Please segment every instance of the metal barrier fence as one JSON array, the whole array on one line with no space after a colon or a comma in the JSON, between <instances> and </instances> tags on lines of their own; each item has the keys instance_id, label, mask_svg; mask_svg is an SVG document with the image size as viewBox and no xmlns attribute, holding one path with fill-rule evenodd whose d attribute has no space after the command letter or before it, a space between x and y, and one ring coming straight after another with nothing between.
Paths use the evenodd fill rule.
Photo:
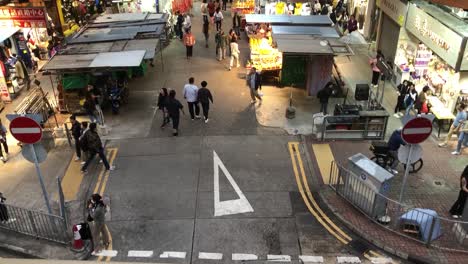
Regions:
<instances>
[{"instance_id":1,"label":"metal barrier fence","mask_svg":"<svg viewBox=\"0 0 468 264\"><path fill-rule=\"evenodd\" d=\"M38 238L56 242L66 244L70 241L65 219L62 217L41 212L17 207L2 203L0 203L0 228L9 230Z\"/></svg>"},{"instance_id":2,"label":"metal barrier fence","mask_svg":"<svg viewBox=\"0 0 468 264\"><path fill-rule=\"evenodd\" d=\"M415 208L402 204L383 195L366 184L356 175L339 164L332 161L330 175L330 182L329 186L339 195L349 202L357 209L374 222L392 232L429 246L454 251L468 253L468 238L467 234L468 228L468 222L457 221L439 216L430 210Z\"/></svg>"}]
</instances>

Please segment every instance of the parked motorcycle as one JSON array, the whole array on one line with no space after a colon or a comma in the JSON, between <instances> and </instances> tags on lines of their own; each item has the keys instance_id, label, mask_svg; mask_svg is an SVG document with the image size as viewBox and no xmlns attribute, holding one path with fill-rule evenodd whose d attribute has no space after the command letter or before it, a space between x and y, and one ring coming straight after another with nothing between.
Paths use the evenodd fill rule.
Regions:
<instances>
[{"instance_id":1,"label":"parked motorcycle","mask_svg":"<svg viewBox=\"0 0 468 264\"><path fill-rule=\"evenodd\" d=\"M374 155L371 159L373 161L385 169L389 169L392 164L394 161L394 159L392 155L390 155L387 142L383 141L372 141L371 144L370 149ZM423 166L423 161L421 157L420 159L410 165L409 173L415 173L419 171ZM405 168L406 170L406 164L403 164Z\"/></svg>"},{"instance_id":2,"label":"parked motorcycle","mask_svg":"<svg viewBox=\"0 0 468 264\"><path fill-rule=\"evenodd\" d=\"M111 105L113 115L114 114L118 114L122 102L122 98L121 93L122 95L122 89L121 89L117 86L116 86L112 88L109 94L109 98Z\"/></svg>"}]
</instances>

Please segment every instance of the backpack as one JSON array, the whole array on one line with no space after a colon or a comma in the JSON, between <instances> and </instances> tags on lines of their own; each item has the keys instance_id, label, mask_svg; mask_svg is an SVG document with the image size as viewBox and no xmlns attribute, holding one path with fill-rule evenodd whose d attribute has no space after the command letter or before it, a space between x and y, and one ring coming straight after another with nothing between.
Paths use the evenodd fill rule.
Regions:
<instances>
[{"instance_id":1,"label":"backpack","mask_svg":"<svg viewBox=\"0 0 468 264\"><path fill-rule=\"evenodd\" d=\"M87 131L81 138L80 140L79 138L79 144L81 149L86 152L87 151L89 150L88 146L88 142Z\"/></svg>"}]
</instances>

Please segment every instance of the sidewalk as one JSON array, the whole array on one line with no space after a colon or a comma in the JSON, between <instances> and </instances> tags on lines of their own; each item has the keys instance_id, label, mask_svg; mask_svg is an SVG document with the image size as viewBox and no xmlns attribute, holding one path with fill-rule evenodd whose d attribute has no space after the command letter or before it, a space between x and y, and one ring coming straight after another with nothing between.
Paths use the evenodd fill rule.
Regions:
<instances>
[{"instance_id":1,"label":"sidewalk","mask_svg":"<svg viewBox=\"0 0 468 264\"><path fill-rule=\"evenodd\" d=\"M436 210L440 217L451 219L448 210L457 198L459 187L458 183L461 172L468 162L468 157L458 157L454 160L451 154L438 148L433 142L427 141L422 144L424 151L423 157L424 165L420 172L409 175L403 202L412 208L424 208ZM348 227L367 240L387 251L407 259L417 259L424 260L424 263L466 263L467 254L459 253L453 253L426 246L388 230L374 223L331 189L327 186L320 190L321 197L330 208ZM367 156L371 156L369 149L370 142L329 142L335 161L347 167L347 158L357 153L362 153ZM398 169L400 173L394 177L389 195L390 199L397 200L401 186L404 170L401 164ZM311 137L305 137L306 149L311 152L311 166L318 169L318 164L315 158L316 153L312 153L311 144L323 144L323 142L317 142ZM439 240L449 239L452 234L448 220L442 222L442 236ZM315 174L320 181L324 175L320 175L320 170L315 169ZM438 155L432 155L428 153L438 153Z\"/></svg>"}]
</instances>

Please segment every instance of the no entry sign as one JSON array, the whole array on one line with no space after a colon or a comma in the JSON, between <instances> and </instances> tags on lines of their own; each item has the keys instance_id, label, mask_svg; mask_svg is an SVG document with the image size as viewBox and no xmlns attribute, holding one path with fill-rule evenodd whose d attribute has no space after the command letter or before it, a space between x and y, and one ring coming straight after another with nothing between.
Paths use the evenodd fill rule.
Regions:
<instances>
[{"instance_id":1,"label":"no entry sign","mask_svg":"<svg viewBox=\"0 0 468 264\"><path fill-rule=\"evenodd\" d=\"M427 139L430 135L432 131L432 123L429 119L421 117L418 117L411 120L406 123L402 130L402 139L409 144L418 144L422 142Z\"/></svg>"},{"instance_id":2,"label":"no entry sign","mask_svg":"<svg viewBox=\"0 0 468 264\"><path fill-rule=\"evenodd\" d=\"M41 140L42 136L42 128L37 122L30 118L26 117L17 117L11 121L10 126L10 131L14 138L23 143L28 144L33 144Z\"/></svg>"}]
</instances>

